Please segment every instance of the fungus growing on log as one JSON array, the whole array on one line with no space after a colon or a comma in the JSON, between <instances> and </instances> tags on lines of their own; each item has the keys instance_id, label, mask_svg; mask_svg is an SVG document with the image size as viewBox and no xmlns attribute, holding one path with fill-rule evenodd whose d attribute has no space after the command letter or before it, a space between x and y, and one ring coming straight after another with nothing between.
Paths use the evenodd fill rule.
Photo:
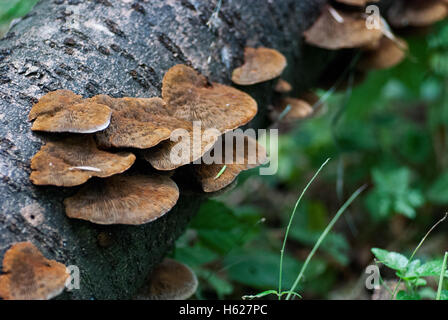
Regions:
<instances>
[{"instance_id":1,"label":"fungus growing on log","mask_svg":"<svg viewBox=\"0 0 448 320\"><path fill-rule=\"evenodd\" d=\"M3 261L2 273L0 276L0 298L7 300L48 300L60 294L65 289L65 283L69 276L66 270L66 266L53 260L46 259L40 251L30 242L15 243L5 254Z\"/></svg>"},{"instance_id":2,"label":"fungus growing on log","mask_svg":"<svg viewBox=\"0 0 448 320\"><path fill-rule=\"evenodd\" d=\"M200 127L196 132L202 136L201 143L194 143L195 138L192 131L186 130L178 136L183 136L182 142L183 146L173 141L166 141L153 148L144 151L143 156L155 168L159 170L171 170L197 160L211 148L219 135L239 127L248 123L257 114L257 102L246 93L231 87L216 83L208 83L207 79L191 68L184 65L176 65L168 70L163 79L162 95L171 116L193 123L197 121ZM184 152L179 162L173 164L172 157L172 150L177 146Z\"/></svg>"},{"instance_id":3,"label":"fungus growing on log","mask_svg":"<svg viewBox=\"0 0 448 320\"><path fill-rule=\"evenodd\" d=\"M286 58L281 53L274 49L259 47L261 48L254 48L246 47L244 51L244 64L232 71L232 81L237 84L242 85L251 85L267 81L276 78L281 75L287 64Z\"/></svg>"},{"instance_id":4,"label":"fungus growing on log","mask_svg":"<svg viewBox=\"0 0 448 320\"><path fill-rule=\"evenodd\" d=\"M82 184L92 177L108 177L125 171L131 167L137 157L130 152L111 153L99 150L91 136L75 136L46 143L36 154L31 161L31 167L32 171L30 178L33 184L40 185L50 185L70 187Z\"/></svg>"},{"instance_id":5,"label":"fungus growing on log","mask_svg":"<svg viewBox=\"0 0 448 320\"><path fill-rule=\"evenodd\" d=\"M140 225L153 221L170 211L177 201L179 196L179 190L175 182L168 177L155 175L119 175L103 180L90 181L75 195L64 200L65 209L68 217L85 220L98 224L108 225L113 224Z\"/></svg>"},{"instance_id":6,"label":"fungus growing on log","mask_svg":"<svg viewBox=\"0 0 448 320\"><path fill-rule=\"evenodd\" d=\"M404 40L396 38L394 41L386 37L383 37L380 42L379 47L373 50L368 50L364 51L360 60L359 61L357 66L360 70L367 71L371 69L385 69L390 68L398 64L403 61L406 56L407 44Z\"/></svg>"},{"instance_id":7,"label":"fungus growing on log","mask_svg":"<svg viewBox=\"0 0 448 320\"><path fill-rule=\"evenodd\" d=\"M190 123L186 121L177 119L169 115L165 104L161 98L112 98L106 95L98 95L88 100L97 103L106 105L112 109L112 116L110 125L103 131L96 133L95 137L99 146L104 148L117 147L129 147L143 149L152 147L169 138L172 131L178 128L187 128L192 127Z\"/></svg>"},{"instance_id":8,"label":"fungus growing on log","mask_svg":"<svg viewBox=\"0 0 448 320\"><path fill-rule=\"evenodd\" d=\"M279 93L287 93L291 91L293 89L290 83L289 84L286 80L280 79L279 79L274 88L274 92L275 91Z\"/></svg>"},{"instance_id":9,"label":"fungus growing on log","mask_svg":"<svg viewBox=\"0 0 448 320\"><path fill-rule=\"evenodd\" d=\"M255 139L249 136L238 133L228 133L220 138L213 148L208 154L203 157L203 163L195 166L195 171L204 191L207 192L215 192L224 188L232 183L237 177L241 171L248 170L259 166L263 164L267 161L267 156L265 148L257 143ZM219 161L214 161L208 164L204 158L214 159Z\"/></svg>"},{"instance_id":10,"label":"fungus growing on log","mask_svg":"<svg viewBox=\"0 0 448 320\"><path fill-rule=\"evenodd\" d=\"M446 1L438 0L395 0L388 11L387 17L389 22L392 26L398 28L409 27L423 27L431 25L446 18L448 15L448 4Z\"/></svg>"},{"instance_id":11,"label":"fungus growing on log","mask_svg":"<svg viewBox=\"0 0 448 320\"><path fill-rule=\"evenodd\" d=\"M29 114L29 120L34 122L32 126L32 131L60 132L83 133L91 133L103 130L109 126L112 110L105 105L96 103L82 99L82 97L68 90L58 90L49 93L42 97L32 108Z\"/></svg>"},{"instance_id":12,"label":"fungus growing on log","mask_svg":"<svg viewBox=\"0 0 448 320\"><path fill-rule=\"evenodd\" d=\"M349 13L336 11L333 7L326 5L321 14L317 20L304 34L306 42L315 46L331 50L346 48L354 48L366 46L379 40L383 34L382 30L376 29L368 29L366 26L366 20L360 13L356 12Z\"/></svg>"},{"instance_id":13,"label":"fungus growing on log","mask_svg":"<svg viewBox=\"0 0 448 320\"><path fill-rule=\"evenodd\" d=\"M185 300L191 297L197 290L198 282L196 275L189 267L173 259L165 258L159 265L155 267L150 276L147 283L136 297L135 300Z\"/></svg>"}]
</instances>

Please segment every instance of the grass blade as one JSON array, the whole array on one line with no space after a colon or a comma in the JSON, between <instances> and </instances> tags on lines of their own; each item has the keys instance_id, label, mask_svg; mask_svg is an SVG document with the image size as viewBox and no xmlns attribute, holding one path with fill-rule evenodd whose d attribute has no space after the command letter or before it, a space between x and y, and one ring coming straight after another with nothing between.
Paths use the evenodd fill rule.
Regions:
<instances>
[{"instance_id":1,"label":"grass blade","mask_svg":"<svg viewBox=\"0 0 448 320\"><path fill-rule=\"evenodd\" d=\"M442 289L443 285L444 275L445 277L446 265L448 256L448 252L445 252L444 258L443 261L442 269L440 275L436 300L440 300L441 296Z\"/></svg>"}]
</instances>

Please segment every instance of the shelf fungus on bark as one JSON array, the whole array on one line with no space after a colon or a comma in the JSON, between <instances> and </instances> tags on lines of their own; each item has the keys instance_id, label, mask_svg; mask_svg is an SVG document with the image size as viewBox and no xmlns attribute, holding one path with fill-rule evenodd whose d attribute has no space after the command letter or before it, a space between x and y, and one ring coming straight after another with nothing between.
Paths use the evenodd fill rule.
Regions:
<instances>
[{"instance_id":1,"label":"shelf fungus on bark","mask_svg":"<svg viewBox=\"0 0 448 320\"><path fill-rule=\"evenodd\" d=\"M175 260L166 257L159 265L155 267L148 279L148 283L146 283L134 299L139 300L185 300L191 297L196 292L198 285L198 281L194 272L187 266Z\"/></svg>"},{"instance_id":2,"label":"shelf fungus on bark","mask_svg":"<svg viewBox=\"0 0 448 320\"><path fill-rule=\"evenodd\" d=\"M274 88L274 91L278 93L288 93L292 91L292 85L285 80L280 78L277 82Z\"/></svg>"},{"instance_id":3,"label":"shelf fungus on bark","mask_svg":"<svg viewBox=\"0 0 448 320\"><path fill-rule=\"evenodd\" d=\"M99 150L91 136L75 136L53 141L47 142L31 160L31 166L32 172L30 178L33 184L40 185L51 185L68 187L79 185L84 183L93 176L102 178L111 176L125 171L131 167L136 158L132 153L126 152L112 153Z\"/></svg>"},{"instance_id":4,"label":"shelf fungus on bark","mask_svg":"<svg viewBox=\"0 0 448 320\"><path fill-rule=\"evenodd\" d=\"M46 259L40 251L31 242L22 242L14 244L5 254L3 261L2 273L0 276L0 298L7 300L48 300L58 295L64 290L68 275L65 265L55 261Z\"/></svg>"},{"instance_id":5,"label":"shelf fungus on bark","mask_svg":"<svg viewBox=\"0 0 448 320\"><path fill-rule=\"evenodd\" d=\"M236 179L240 172L254 168L266 163L267 159L266 151L264 147L258 144L254 137L235 132L230 132L219 138L213 149L203 156L201 164L195 165L195 172L205 192L215 192L224 188L232 183Z\"/></svg>"},{"instance_id":6,"label":"shelf fungus on bark","mask_svg":"<svg viewBox=\"0 0 448 320\"><path fill-rule=\"evenodd\" d=\"M104 130L95 134L95 137L99 147L105 148L116 147L129 147L143 149L152 147L169 138L172 132L178 128L187 128L191 126L189 122L175 118L169 115L168 110L163 100L159 98L112 98L106 95L99 95L89 99L89 101L105 105L112 109L111 124Z\"/></svg>"},{"instance_id":7,"label":"shelf fungus on bark","mask_svg":"<svg viewBox=\"0 0 448 320\"><path fill-rule=\"evenodd\" d=\"M209 83L205 77L186 65L176 65L168 70L163 79L162 90L162 96L172 117L193 123L192 131L186 130L178 131L176 135L178 139L183 141L176 142L171 140L163 142L155 148L149 149L144 152L144 158L155 168L159 170L171 170L199 159L206 152L212 147L218 136L248 123L257 114L257 103L251 96L237 89L217 83ZM180 161L172 162L172 155L180 149L183 155L175 157ZM198 134L200 143L198 143L198 137L193 135ZM195 124L199 128L194 130Z\"/></svg>"},{"instance_id":8,"label":"shelf fungus on bark","mask_svg":"<svg viewBox=\"0 0 448 320\"><path fill-rule=\"evenodd\" d=\"M383 34L382 28L376 29L368 29L366 25L366 19L358 12L348 12L336 11L333 7L326 5L318 19L309 29L304 32L304 36L307 43L319 47L331 50L346 48L355 48L365 46L379 41Z\"/></svg>"},{"instance_id":9,"label":"shelf fungus on bark","mask_svg":"<svg viewBox=\"0 0 448 320\"><path fill-rule=\"evenodd\" d=\"M232 81L239 85L251 85L267 81L279 77L287 65L286 57L277 50L263 47L257 48L246 47L244 51L244 64L232 71Z\"/></svg>"},{"instance_id":10,"label":"shelf fungus on bark","mask_svg":"<svg viewBox=\"0 0 448 320\"><path fill-rule=\"evenodd\" d=\"M362 54L361 58L358 62L357 66L359 70L366 71L373 69L385 69L390 68L402 62L406 56L406 54L408 47L406 41L396 38L393 40L386 37L383 37L380 42L378 47L372 50L365 50Z\"/></svg>"},{"instance_id":11,"label":"shelf fungus on bark","mask_svg":"<svg viewBox=\"0 0 448 320\"><path fill-rule=\"evenodd\" d=\"M49 93L42 97L32 108L29 114L29 120L34 122L32 126L32 131L60 132L83 133L91 133L103 130L108 127L110 122L112 111L108 106L88 101L68 90L58 90Z\"/></svg>"},{"instance_id":12,"label":"shelf fungus on bark","mask_svg":"<svg viewBox=\"0 0 448 320\"><path fill-rule=\"evenodd\" d=\"M378 0L336 0L336 2L337 2L348 5L352 6L363 7L367 5L369 3L374 3L380 1Z\"/></svg>"},{"instance_id":13,"label":"shelf fungus on bark","mask_svg":"<svg viewBox=\"0 0 448 320\"><path fill-rule=\"evenodd\" d=\"M65 209L68 217L85 220L98 224L108 225L113 224L138 225L144 224L155 220L171 210L176 203L179 197L179 190L175 182L168 177L154 174L152 175L118 175L102 180L99 179L90 181L84 186L75 195L64 200Z\"/></svg>"},{"instance_id":14,"label":"shelf fungus on bark","mask_svg":"<svg viewBox=\"0 0 448 320\"><path fill-rule=\"evenodd\" d=\"M443 0L395 0L388 11L387 16L389 22L392 26L397 28L412 27L426 27L444 19L448 16L448 3Z\"/></svg>"}]
</instances>

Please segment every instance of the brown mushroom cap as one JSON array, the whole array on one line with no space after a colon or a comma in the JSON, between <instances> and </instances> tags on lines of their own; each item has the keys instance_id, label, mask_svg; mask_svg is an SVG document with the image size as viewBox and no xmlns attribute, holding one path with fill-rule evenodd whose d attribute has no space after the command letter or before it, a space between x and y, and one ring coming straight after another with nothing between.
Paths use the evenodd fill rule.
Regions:
<instances>
[{"instance_id":1,"label":"brown mushroom cap","mask_svg":"<svg viewBox=\"0 0 448 320\"><path fill-rule=\"evenodd\" d=\"M385 69L390 68L400 63L406 56L407 43L403 40L398 38L394 41L386 37L383 37L378 48L374 50L368 50L363 53L361 58L357 66L361 70L366 71L372 69Z\"/></svg>"},{"instance_id":2,"label":"brown mushroom cap","mask_svg":"<svg viewBox=\"0 0 448 320\"><path fill-rule=\"evenodd\" d=\"M256 140L249 136L237 133L229 133L224 136L224 142L221 137L218 142L209 153L216 152L218 147L222 149L221 153L222 157L220 163L216 163L195 165L196 174L205 192L215 192L224 188L232 183L237 177L241 171L251 169L259 166L267 161L267 156L265 148L258 144ZM231 146L226 148L226 144L233 141ZM225 153L230 148L231 156ZM242 139L238 144L237 139Z\"/></svg>"},{"instance_id":3,"label":"brown mushroom cap","mask_svg":"<svg viewBox=\"0 0 448 320\"><path fill-rule=\"evenodd\" d=\"M58 90L49 93L42 97L32 108L29 114L29 121L35 120L32 126L33 131L61 132L84 133L91 133L103 130L109 125L112 112L110 108L104 105L83 100L81 96L77 95L70 91L66 90Z\"/></svg>"},{"instance_id":4,"label":"brown mushroom cap","mask_svg":"<svg viewBox=\"0 0 448 320\"><path fill-rule=\"evenodd\" d=\"M244 51L244 64L232 71L232 81L237 84L242 85L251 85L267 81L275 78L281 75L287 64L286 58L278 50L260 47L261 48L254 48L246 47Z\"/></svg>"},{"instance_id":5,"label":"brown mushroom cap","mask_svg":"<svg viewBox=\"0 0 448 320\"><path fill-rule=\"evenodd\" d=\"M293 89L290 83L289 84L286 80L280 79L279 79L275 87L274 88L275 91L279 93L287 93L291 91Z\"/></svg>"},{"instance_id":6,"label":"brown mushroom cap","mask_svg":"<svg viewBox=\"0 0 448 320\"><path fill-rule=\"evenodd\" d=\"M389 10L387 15L389 23L394 27L399 28L411 26L412 27L423 27L431 25L446 18L448 15L448 7L446 2L439 0L395 0Z\"/></svg>"},{"instance_id":7,"label":"brown mushroom cap","mask_svg":"<svg viewBox=\"0 0 448 320\"><path fill-rule=\"evenodd\" d=\"M67 138L57 141L49 142L41 148L39 152L31 159L31 166L32 172L30 178L33 184L39 185L74 186L82 184L93 176L105 178L115 174L124 172L131 167L136 158L132 153L126 152L122 152L115 154L99 150L91 136L76 136Z\"/></svg>"},{"instance_id":8,"label":"brown mushroom cap","mask_svg":"<svg viewBox=\"0 0 448 320\"><path fill-rule=\"evenodd\" d=\"M353 6L364 6L368 3L372 3L380 1L378 0L336 0L336 2L337 2Z\"/></svg>"},{"instance_id":9,"label":"brown mushroom cap","mask_svg":"<svg viewBox=\"0 0 448 320\"><path fill-rule=\"evenodd\" d=\"M176 65L167 71L163 80L162 95L172 117L191 122L200 121L202 140L197 146L193 142L193 126L189 128L183 127L189 135L190 139L181 140L185 143L185 148L190 149L185 158L180 163L174 164L171 160L171 153L174 147L179 146L177 141L164 141L154 148L146 150L143 153L145 159L158 170L171 170L194 161L198 159L211 148L219 135L248 123L257 113L257 104L254 99L245 93L234 88L216 83L209 84L206 78L191 68L184 65Z\"/></svg>"},{"instance_id":10,"label":"brown mushroom cap","mask_svg":"<svg viewBox=\"0 0 448 320\"><path fill-rule=\"evenodd\" d=\"M191 297L197 290L198 282L196 275L189 267L173 259L165 258L159 265L154 268L149 279L149 283L142 288L141 292L137 295L136 299L141 300L185 300Z\"/></svg>"},{"instance_id":11,"label":"brown mushroom cap","mask_svg":"<svg viewBox=\"0 0 448 320\"><path fill-rule=\"evenodd\" d=\"M204 129L212 128L216 129L223 133L239 127L249 122L257 114L257 103L251 96L241 91L231 87L217 83L213 83L209 84L206 78L198 73L193 69L184 65L176 65L168 70L163 79L162 96L171 112L171 115L179 119L190 121L201 121Z\"/></svg>"},{"instance_id":12,"label":"brown mushroom cap","mask_svg":"<svg viewBox=\"0 0 448 320\"><path fill-rule=\"evenodd\" d=\"M169 177L156 175L118 175L107 179L95 181L91 181L82 188L77 194L64 200L67 217L85 220L98 224L108 225L113 224L139 225L150 222L162 216L166 213L171 210L178 200L179 192L177 185Z\"/></svg>"},{"instance_id":13,"label":"brown mushroom cap","mask_svg":"<svg viewBox=\"0 0 448 320\"><path fill-rule=\"evenodd\" d=\"M15 243L5 254L3 261L3 273L0 277L0 298L8 300L48 300L60 294L65 289L65 283L69 276L64 265L53 260L46 259L38 249L30 242Z\"/></svg>"},{"instance_id":14,"label":"brown mushroom cap","mask_svg":"<svg viewBox=\"0 0 448 320\"><path fill-rule=\"evenodd\" d=\"M342 17L343 21L337 21L329 11L334 9L328 5L323 8L323 10L317 21L313 24L311 28L304 32L306 42L312 45L323 48L333 50L345 48L353 48L365 46L375 42L382 37L382 30L374 29L367 29L365 19L360 13L354 12L355 13L337 12Z\"/></svg>"},{"instance_id":15,"label":"brown mushroom cap","mask_svg":"<svg viewBox=\"0 0 448 320\"><path fill-rule=\"evenodd\" d=\"M169 138L172 131L178 128L190 127L192 125L188 121L180 120L170 116L163 100L159 98L112 98L106 95L98 95L88 100L90 101L105 105L111 108L113 111L110 125L103 131L96 133L95 137L99 146L104 148L115 147L128 147L144 149L152 147Z\"/></svg>"},{"instance_id":16,"label":"brown mushroom cap","mask_svg":"<svg viewBox=\"0 0 448 320\"><path fill-rule=\"evenodd\" d=\"M274 108L274 110L270 117L273 119L282 122L294 122L301 119L307 118L313 114L313 109L309 102L305 100L291 97L287 97L280 100Z\"/></svg>"}]
</instances>

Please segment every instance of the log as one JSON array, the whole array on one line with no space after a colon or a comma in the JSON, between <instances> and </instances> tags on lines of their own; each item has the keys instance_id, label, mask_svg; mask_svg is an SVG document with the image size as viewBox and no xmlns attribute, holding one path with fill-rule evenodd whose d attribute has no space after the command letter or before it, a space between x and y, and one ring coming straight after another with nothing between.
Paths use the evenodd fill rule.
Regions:
<instances>
[{"instance_id":1,"label":"log","mask_svg":"<svg viewBox=\"0 0 448 320\"><path fill-rule=\"evenodd\" d=\"M283 77L294 85L296 93L313 85L332 56L329 52L304 46L301 33L312 24L326 0L255 0L247 1L223 0L221 7L217 10L218 1L196 0L41 0L30 13L14 25L0 43L0 262L8 248L15 242L30 241L38 247L46 257L70 265L79 266L81 273L81 288L61 295L62 299L130 299L142 284L150 270L168 253L177 237L181 235L204 198L202 194L190 190L188 185L181 185L181 196L176 207L162 218L143 226L102 226L67 218L64 211L63 199L75 193L78 188L37 187L29 183L30 160L39 149L48 135L31 132L27 116L32 104L47 92L58 89L69 89L86 97L102 93L117 97L152 97L161 95L161 79L169 68L178 63L190 65L214 81L230 85L231 71L243 62L243 50L245 46L263 46L277 49L287 56L288 65ZM274 81L242 88L258 101L259 114L250 126L265 127L267 106L271 103Z\"/></svg>"}]
</instances>

